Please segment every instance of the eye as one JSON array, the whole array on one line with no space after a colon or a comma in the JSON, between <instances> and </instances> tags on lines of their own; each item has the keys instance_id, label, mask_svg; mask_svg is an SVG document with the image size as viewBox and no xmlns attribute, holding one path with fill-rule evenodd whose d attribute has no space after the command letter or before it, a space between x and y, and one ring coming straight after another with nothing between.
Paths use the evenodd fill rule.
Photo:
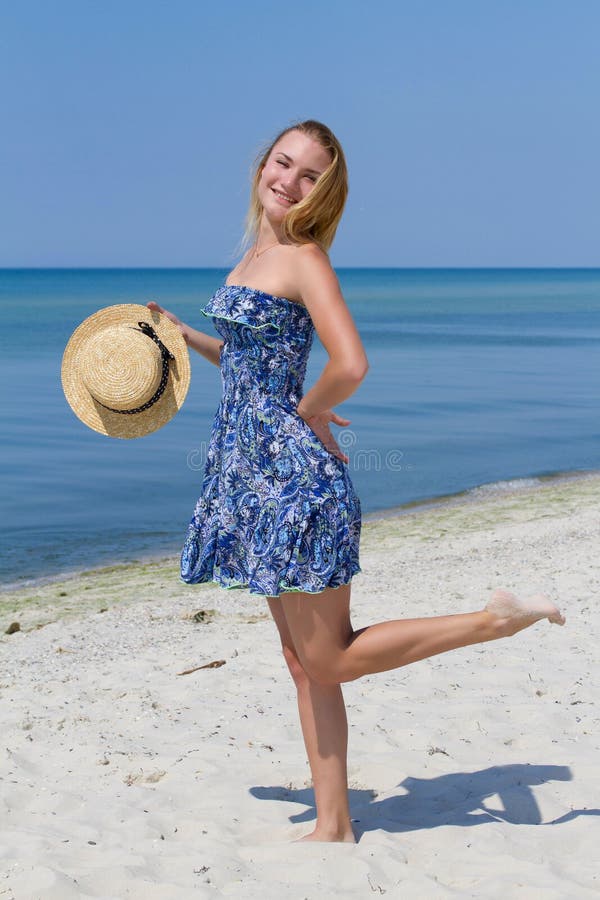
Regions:
<instances>
[{"instance_id":1,"label":"eye","mask_svg":"<svg viewBox=\"0 0 600 900\"><path fill-rule=\"evenodd\" d=\"M309 175L304 176L310 181L315 184L317 180L317 176Z\"/></svg>"},{"instance_id":2,"label":"eye","mask_svg":"<svg viewBox=\"0 0 600 900\"><path fill-rule=\"evenodd\" d=\"M276 161L279 165L280 165L287 168L288 166L287 162L284 160L280 159Z\"/></svg>"}]
</instances>

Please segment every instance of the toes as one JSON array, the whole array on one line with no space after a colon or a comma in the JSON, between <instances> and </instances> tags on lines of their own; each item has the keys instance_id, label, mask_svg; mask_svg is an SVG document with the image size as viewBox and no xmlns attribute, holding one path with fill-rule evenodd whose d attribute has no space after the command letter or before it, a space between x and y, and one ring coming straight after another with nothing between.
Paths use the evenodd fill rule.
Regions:
<instances>
[{"instance_id":1,"label":"toes","mask_svg":"<svg viewBox=\"0 0 600 900\"><path fill-rule=\"evenodd\" d=\"M565 618L545 594L536 594L523 601L519 599L509 592L502 589L494 590L486 609L498 617L510 620L524 622L528 620L529 625L546 617L552 624L565 625Z\"/></svg>"},{"instance_id":2,"label":"toes","mask_svg":"<svg viewBox=\"0 0 600 900\"><path fill-rule=\"evenodd\" d=\"M564 625L566 620L558 608L550 601L546 595L541 594L537 594L531 597L530 603L538 608L538 609L547 611L545 616L552 624Z\"/></svg>"}]
</instances>

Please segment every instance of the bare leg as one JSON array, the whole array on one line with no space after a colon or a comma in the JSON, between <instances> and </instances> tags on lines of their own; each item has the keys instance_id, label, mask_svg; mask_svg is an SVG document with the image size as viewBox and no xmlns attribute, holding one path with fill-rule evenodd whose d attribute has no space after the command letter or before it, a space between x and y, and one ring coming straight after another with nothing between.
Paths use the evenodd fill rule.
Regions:
<instances>
[{"instance_id":1,"label":"bare leg","mask_svg":"<svg viewBox=\"0 0 600 900\"><path fill-rule=\"evenodd\" d=\"M564 621L554 606L540 595L523 604L507 592L496 591L483 612L422 619L387 622L354 631L349 618L350 585L316 594L289 593L268 602L280 633L285 657L297 687L299 710L303 734L312 774L317 812L317 826L304 840L335 841L354 841L348 806L347 771L347 722L340 682L353 680L364 674L388 670L453 648L510 635L545 617L562 625Z\"/></svg>"},{"instance_id":2,"label":"bare leg","mask_svg":"<svg viewBox=\"0 0 600 900\"><path fill-rule=\"evenodd\" d=\"M297 688L298 707L304 741L311 771L317 815L315 830L300 840L354 842L355 838L352 829L348 804L347 767L347 745L348 731L345 705L340 684L324 685L310 678L300 664L285 619L280 599L269 599L269 605L280 634L285 658Z\"/></svg>"},{"instance_id":3,"label":"bare leg","mask_svg":"<svg viewBox=\"0 0 600 900\"><path fill-rule=\"evenodd\" d=\"M345 705L340 684L324 685L307 677L306 684L298 686L298 705L303 735L311 770L317 814L317 822L313 832L300 840L356 842L351 824L348 802L347 767L347 745L348 731Z\"/></svg>"},{"instance_id":4,"label":"bare leg","mask_svg":"<svg viewBox=\"0 0 600 900\"><path fill-rule=\"evenodd\" d=\"M527 601L521 601L506 591L495 591L485 609L479 612L427 618L388 621L353 631L349 618L350 584L336 589L328 589L317 595L305 593L287 593L282 596L283 611L301 664L310 676L324 685L350 681L365 675L390 670L453 649L512 635L542 618L547 618L558 624L564 624L564 619L554 605L540 594Z\"/></svg>"}]
</instances>

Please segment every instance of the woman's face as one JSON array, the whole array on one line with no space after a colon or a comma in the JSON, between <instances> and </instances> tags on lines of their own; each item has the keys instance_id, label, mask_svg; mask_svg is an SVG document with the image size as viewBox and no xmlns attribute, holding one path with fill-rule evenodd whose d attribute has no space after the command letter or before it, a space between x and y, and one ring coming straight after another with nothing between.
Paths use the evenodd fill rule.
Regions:
<instances>
[{"instance_id":1,"label":"woman's face","mask_svg":"<svg viewBox=\"0 0 600 900\"><path fill-rule=\"evenodd\" d=\"M330 153L312 138L298 131L291 131L282 137L273 148L263 169L258 186L258 195L267 216L272 222L281 222L290 208L309 194L319 177L330 166L331 160Z\"/></svg>"}]
</instances>

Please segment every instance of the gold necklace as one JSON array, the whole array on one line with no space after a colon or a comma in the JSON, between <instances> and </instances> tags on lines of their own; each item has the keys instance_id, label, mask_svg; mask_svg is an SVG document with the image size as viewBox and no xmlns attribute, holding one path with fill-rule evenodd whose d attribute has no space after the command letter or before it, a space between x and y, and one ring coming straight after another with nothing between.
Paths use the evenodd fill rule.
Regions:
<instances>
[{"instance_id":1,"label":"gold necklace","mask_svg":"<svg viewBox=\"0 0 600 900\"><path fill-rule=\"evenodd\" d=\"M268 250L280 245L280 242L274 242L276 243L270 245L261 251L259 253L257 249L256 248L254 254L254 258L258 258L268 251Z\"/></svg>"}]
</instances>

